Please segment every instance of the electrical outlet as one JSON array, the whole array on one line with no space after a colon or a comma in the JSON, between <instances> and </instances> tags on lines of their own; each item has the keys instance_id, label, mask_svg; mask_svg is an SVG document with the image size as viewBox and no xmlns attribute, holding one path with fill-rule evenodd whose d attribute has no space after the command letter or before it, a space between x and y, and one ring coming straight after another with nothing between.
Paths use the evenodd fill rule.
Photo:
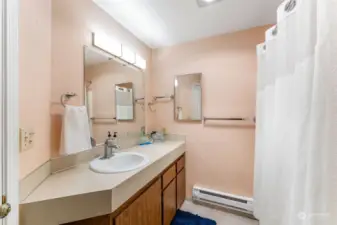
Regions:
<instances>
[{"instance_id":1,"label":"electrical outlet","mask_svg":"<svg viewBox=\"0 0 337 225\"><path fill-rule=\"evenodd\" d=\"M26 130L22 128L20 128L20 152L26 151L32 148L33 148L35 140L34 142L34 139L35 134L34 132L30 130Z\"/></svg>"}]
</instances>

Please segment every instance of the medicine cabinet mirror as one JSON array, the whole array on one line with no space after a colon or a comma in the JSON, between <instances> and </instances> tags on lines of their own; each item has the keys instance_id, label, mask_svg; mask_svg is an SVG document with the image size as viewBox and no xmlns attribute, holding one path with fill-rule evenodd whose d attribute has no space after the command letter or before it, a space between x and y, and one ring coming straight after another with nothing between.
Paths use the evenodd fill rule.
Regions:
<instances>
[{"instance_id":1,"label":"medicine cabinet mirror","mask_svg":"<svg viewBox=\"0 0 337 225\"><path fill-rule=\"evenodd\" d=\"M202 85L201 81L202 75L201 73L196 73L194 74L180 75L176 76L174 82L175 92L174 97L175 95L174 102L174 116L176 121L195 122L202 122Z\"/></svg>"}]
</instances>

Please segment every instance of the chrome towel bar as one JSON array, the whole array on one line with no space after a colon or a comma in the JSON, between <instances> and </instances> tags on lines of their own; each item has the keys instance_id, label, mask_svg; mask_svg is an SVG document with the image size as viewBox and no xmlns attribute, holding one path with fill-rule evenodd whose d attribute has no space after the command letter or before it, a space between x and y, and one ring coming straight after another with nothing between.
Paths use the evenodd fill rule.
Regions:
<instances>
[{"instance_id":1,"label":"chrome towel bar","mask_svg":"<svg viewBox=\"0 0 337 225\"><path fill-rule=\"evenodd\" d=\"M159 99L168 99L173 100L174 99L174 95L170 95L172 96L155 96L153 97L153 101L157 101Z\"/></svg>"},{"instance_id":2,"label":"chrome towel bar","mask_svg":"<svg viewBox=\"0 0 337 225\"><path fill-rule=\"evenodd\" d=\"M93 117L89 119L94 120L117 120L117 118L115 117L111 118L105 117Z\"/></svg>"},{"instance_id":3,"label":"chrome towel bar","mask_svg":"<svg viewBox=\"0 0 337 225\"><path fill-rule=\"evenodd\" d=\"M236 117L221 118L205 117L203 118L204 124L207 121L213 120L214 121L255 121L255 119L246 118Z\"/></svg>"},{"instance_id":4,"label":"chrome towel bar","mask_svg":"<svg viewBox=\"0 0 337 225\"><path fill-rule=\"evenodd\" d=\"M61 95L60 102L63 107L67 106L66 105L67 100L68 101L72 98L76 96L77 96L77 94L73 92L68 92L66 93Z\"/></svg>"},{"instance_id":5,"label":"chrome towel bar","mask_svg":"<svg viewBox=\"0 0 337 225\"><path fill-rule=\"evenodd\" d=\"M134 102L138 103L140 101L144 101L146 99L144 98L139 98L134 100L136 101Z\"/></svg>"}]
</instances>

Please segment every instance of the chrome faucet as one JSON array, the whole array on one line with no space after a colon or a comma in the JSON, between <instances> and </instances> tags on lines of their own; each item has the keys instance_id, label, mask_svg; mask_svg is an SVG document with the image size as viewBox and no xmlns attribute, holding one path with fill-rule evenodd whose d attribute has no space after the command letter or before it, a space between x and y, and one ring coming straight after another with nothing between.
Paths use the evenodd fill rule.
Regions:
<instances>
[{"instance_id":1,"label":"chrome faucet","mask_svg":"<svg viewBox=\"0 0 337 225\"><path fill-rule=\"evenodd\" d=\"M117 135L116 131L112 139L111 137L111 133L109 131L108 133L108 137L105 142L104 145L104 153L103 157L101 157L102 160L107 159L109 159L114 156L114 154L118 152L117 150L120 149L120 146L116 144L117 140Z\"/></svg>"}]
</instances>

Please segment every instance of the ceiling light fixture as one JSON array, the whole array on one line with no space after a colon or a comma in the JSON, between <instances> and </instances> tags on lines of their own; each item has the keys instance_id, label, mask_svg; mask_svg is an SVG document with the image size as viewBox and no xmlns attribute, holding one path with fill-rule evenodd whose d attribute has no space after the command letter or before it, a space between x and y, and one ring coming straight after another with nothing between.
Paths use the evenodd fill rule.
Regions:
<instances>
[{"instance_id":1,"label":"ceiling light fixture","mask_svg":"<svg viewBox=\"0 0 337 225\"><path fill-rule=\"evenodd\" d=\"M136 61L135 65L140 68L144 70L147 68L146 61L145 59L138 55L136 55Z\"/></svg>"},{"instance_id":2,"label":"ceiling light fixture","mask_svg":"<svg viewBox=\"0 0 337 225\"><path fill-rule=\"evenodd\" d=\"M122 54L121 58L126 61L132 64L135 64L136 62L136 56L135 52L134 52L128 47L124 45L122 45Z\"/></svg>"},{"instance_id":3,"label":"ceiling light fixture","mask_svg":"<svg viewBox=\"0 0 337 225\"><path fill-rule=\"evenodd\" d=\"M200 8L201 7L205 7L221 1L222 0L197 0L197 2Z\"/></svg>"}]
</instances>

